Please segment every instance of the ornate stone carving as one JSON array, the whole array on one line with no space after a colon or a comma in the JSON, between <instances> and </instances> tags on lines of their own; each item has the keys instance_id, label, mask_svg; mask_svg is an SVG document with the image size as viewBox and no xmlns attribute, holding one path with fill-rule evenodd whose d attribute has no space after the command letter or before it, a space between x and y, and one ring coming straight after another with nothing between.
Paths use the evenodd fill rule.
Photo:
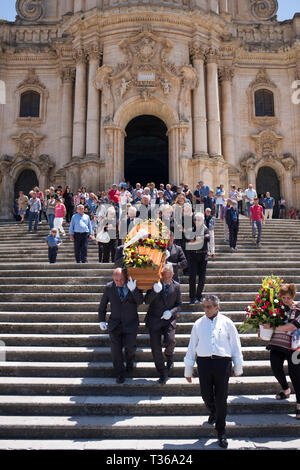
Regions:
<instances>
[{"instance_id":1,"label":"ornate stone carving","mask_svg":"<svg viewBox=\"0 0 300 470\"><path fill-rule=\"evenodd\" d=\"M206 55L206 59L207 63L218 63L218 53L216 49L212 47L211 47L207 50Z\"/></svg>"},{"instance_id":2,"label":"ornate stone carving","mask_svg":"<svg viewBox=\"0 0 300 470\"><path fill-rule=\"evenodd\" d=\"M267 158L271 157L274 158L278 158L279 154L279 144L282 142L283 138L282 136L278 135L272 130L265 130L256 135L251 136L255 143L255 153L258 157L263 158Z\"/></svg>"},{"instance_id":3,"label":"ornate stone carving","mask_svg":"<svg viewBox=\"0 0 300 470\"><path fill-rule=\"evenodd\" d=\"M88 56L89 60L96 60L100 61L100 59L102 55L103 52L101 47L100 44L95 42L88 45L85 51L87 56Z\"/></svg>"},{"instance_id":4,"label":"ornate stone carving","mask_svg":"<svg viewBox=\"0 0 300 470\"><path fill-rule=\"evenodd\" d=\"M85 64L87 59L86 52L83 48L77 48L73 53L73 58L76 64L76 65Z\"/></svg>"},{"instance_id":5,"label":"ornate stone carving","mask_svg":"<svg viewBox=\"0 0 300 470\"><path fill-rule=\"evenodd\" d=\"M278 8L278 4L277 0L250 0L250 5L251 11L254 17L260 20L269 20L275 16L277 12Z\"/></svg>"},{"instance_id":6,"label":"ornate stone carving","mask_svg":"<svg viewBox=\"0 0 300 470\"><path fill-rule=\"evenodd\" d=\"M41 82L36 74L36 73L35 69L31 68L29 70L28 68L28 73L27 78L26 78L18 85L17 90L20 90L21 88L34 86L38 87L43 90L47 90L46 89L45 85Z\"/></svg>"},{"instance_id":7,"label":"ornate stone carving","mask_svg":"<svg viewBox=\"0 0 300 470\"><path fill-rule=\"evenodd\" d=\"M17 0L16 6L16 10L21 20L30 22L34 22L40 20L43 16L45 12L45 0Z\"/></svg>"},{"instance_id":8,"label":"ornate stone carving","mask_svg":"<svg viewBox=\"0 0 300 470\"><path fill-rule=\"evenodd\" d=\"M258 72L255 79L252 81L249 87L253 89L260 86L267 86L273 88L277 88L276 84L271 80L265 68L261 68Z\"/></svg>"},{"instance_id":9,"label":"ornate stone carving","mask_svg":"<svg viewBox=\"0 0 300 470\"><path fill-rule=\"evenodd\" d=\"M185 113L187 108L190 103L190 91L196 88L198 84L198 80L196 72L194 68L190 65L180 67L180 76L181 80L180 84L179 101L179 116L180 120L184 121L188 121Z\"/></svg>"},{"instance_id":10,"label":"ornate stone carving","mask_svg":"<svg viewBox=\"0 0 300 470\"><path fill-rule=\"evenodd\" d=\"M72 83L75 79L76 72L75 68L71 67L65 67L60 69L60 75L62 82L70 82Z\"/></svg>"},{"instance_id":11,"label":"ornate stone carving","mask_svg":"<svg viewBox=\"0 0 300 470\"><path fill-rule=\"evenodd\" d=\"M11 137L17 146L17 150L16 157L28 159L35 159L39 152L39 147L41 142L44 138L44 136L40 136L33 131L29 130L27 131L22 131L19 135Z\"/></svg>"},{"instance_id":12,"label":"ornate stone carving","mask_svg":"<svg viewBox=\"0 0 300 470\"><path fill-rule=\"evenodd\" d=\"M190 55L193 61L196 60L204 60L205 58L206 50L204 46L198 41L197 40L193 40L189 45L189 47Z\"/></svg>"},{"instance_id":13,"label":"ornate stone carving","mask_svg":"<svg viewBox=\"0 0 300 470\"><path fill-rule=\"evenodd\" d=\"M294 169L296 165L296 162L294 157L289 153L285 153L279 157L281 162L283 165L286 171L290 171Z\"/></svg>"},{"instance_id":14,"label":"ornate stone carving","mask_svg":"<svg viewBox=\"0 0 300 470\"><path fill-rule=\"evenodd\" d=\"M234 68L232 67L222 67L224 68L219 69L218 74L219 72L219 79L222 81L227 81L232 82L234 75Z\"/></svg>"},{"instance_id":15,"label":"ornate stone carving","mask_svg":"<svg viewBox=\"0 0 300 470\"><path fill-rule=\"evenodd\" d=\"M106 122L107 122L113 119L114 111L114 97L112 91L112 78L113 68L107 65L102 65L98 70L95 77L94 84L96 88L102 91L103 95L103 102L106 109L105 118Z\"/></svg>"}]
</instances>

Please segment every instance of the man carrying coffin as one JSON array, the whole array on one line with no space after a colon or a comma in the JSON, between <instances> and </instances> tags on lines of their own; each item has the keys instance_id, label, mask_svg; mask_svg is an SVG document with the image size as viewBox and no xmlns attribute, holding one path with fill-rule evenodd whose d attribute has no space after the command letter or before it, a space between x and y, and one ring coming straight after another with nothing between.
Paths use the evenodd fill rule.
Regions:
<instances>
[{"instance_id":1,"label":"man carrying coffin","mask_svg":"<svg viewBox=\"0 0 300 470\"><path fill-rule=\"evenodd\" d=\"M146 326L149 330L150 338L150 343L153 357L156 368L159 374L159 378L158 383L165 384L168 377L168 372L173 366L173 359L175 344L176 315L180 310L182 302L181 297L180 287L179 283L173 280L174 271L172 265L167 263L164 267L161 274L161 282L156 282L153 286L153 290L148 290L145 299L145 303L150 305L145 320ZM164 336L165 356L167 360L166 365L163 357L161 339L162 334Z\"/></svg>"},{"instance_id":2,"label":"man carrying coffin","mask_svg":"<svg viewBox=\"0 0 300 470\"><path fill-rule=\"evenodd\" d=\"M117 378L116 382L122 384L125 380L125 372L123 352L123 348L125 348L126 372L132 372L135 364L136 340L139 322L138 313L138 306L143 303L143 295L136 287L136 281L131 279L128 282L126 272L120 268L116 268L113 273L113 280L106 285L98 310L100 326L101 331L108 330L114 369ZM105 320L107 310L107 306L110 301L111 313L107 324Z\"/></svg>"}]
</instances>

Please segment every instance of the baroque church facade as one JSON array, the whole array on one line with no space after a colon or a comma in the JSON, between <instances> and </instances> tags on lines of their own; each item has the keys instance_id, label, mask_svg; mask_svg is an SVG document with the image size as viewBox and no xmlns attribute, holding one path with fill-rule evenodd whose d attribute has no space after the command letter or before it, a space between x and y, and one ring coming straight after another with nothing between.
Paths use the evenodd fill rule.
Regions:
<instances>
[{"instance_id":1,"label":"baroque church facade","mask_svg":"<svg viewBox=\"0 0 300 470\"><path fill-rule=\"evenodd\" d=\"M262 193L270 190L275 197L284 196L289 206L300 206L300 107L298 90L300 86L300 14L289 20L278 22L276 16L278 5L275 0L19 0L16 2L17 16L15 22L0 21L0 80L5 83L6 99L0 106L0 219L10 215L14 199L19 189L27 190L37 185L43 190L51 185L70 185L74 192L83 185L90 191L105 190L125 178L131 182L188 183L192 189L200 179L214 188L222 182L227 190L232 183L245 189L250 182Z\"/></svg>"}]
</instances>

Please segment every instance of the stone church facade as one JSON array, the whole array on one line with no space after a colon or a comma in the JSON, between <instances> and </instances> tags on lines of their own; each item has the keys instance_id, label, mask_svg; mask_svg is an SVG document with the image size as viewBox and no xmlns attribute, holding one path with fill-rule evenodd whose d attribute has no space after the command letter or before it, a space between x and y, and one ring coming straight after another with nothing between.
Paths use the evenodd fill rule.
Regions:
<instances>
[{"instance_id":1,"label":"stone church facade","mask_svg":"<svg viewBox=\"0 0 300 470\"><path fill-rule=\"evenodd\" d=\"M300 15L280 23L276 19L277 0L18 0L16 22L0 22L0 78L6 85L6 102L0 105L0 218L10 215L15 193L25 185L37 185L43 190L51 185L70 185L75 193L82 184L90 191L106 189L123 178L144 182L157 176L157 182L188 183L192 188L201 179L214 188L221 183L246 187L250 182L262 192L269 190L278 197L283 195L289 206L300 206L300 107L298 103L300 82ZM131 179L130 168L136 167L141 171Z\"/></svg>"}]
</instances>

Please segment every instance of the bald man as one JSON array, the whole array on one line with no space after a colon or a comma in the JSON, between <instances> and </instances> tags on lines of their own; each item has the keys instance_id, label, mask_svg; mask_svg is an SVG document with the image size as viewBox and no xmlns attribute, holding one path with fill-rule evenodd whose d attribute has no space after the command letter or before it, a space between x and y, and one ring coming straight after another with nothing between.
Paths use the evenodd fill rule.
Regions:
<instances>
[{"instance_id":1,"label":"bald man","mask_svg":"<svg viewBox=\"0 0 300 470\"><path fill-rule=\"evenodd\" d=\"M131 279L128 282L126 272L120 268L116 268L113 273L113 280L106 285L102 298L99 305L98 312L101 332L108 330L110 340L111 352L115 374L117 378L116 382L122 384L125 380L125 372L132 373L135 362L136 344L136 340L139 322L138 313L138 306L143 303L143 293L137 289L136 282ZM111 313L107 324L106 322L107 304L110 303ZM123 348L125 348L126 371L124 365Z\"/></svg>"}]
</instances>

